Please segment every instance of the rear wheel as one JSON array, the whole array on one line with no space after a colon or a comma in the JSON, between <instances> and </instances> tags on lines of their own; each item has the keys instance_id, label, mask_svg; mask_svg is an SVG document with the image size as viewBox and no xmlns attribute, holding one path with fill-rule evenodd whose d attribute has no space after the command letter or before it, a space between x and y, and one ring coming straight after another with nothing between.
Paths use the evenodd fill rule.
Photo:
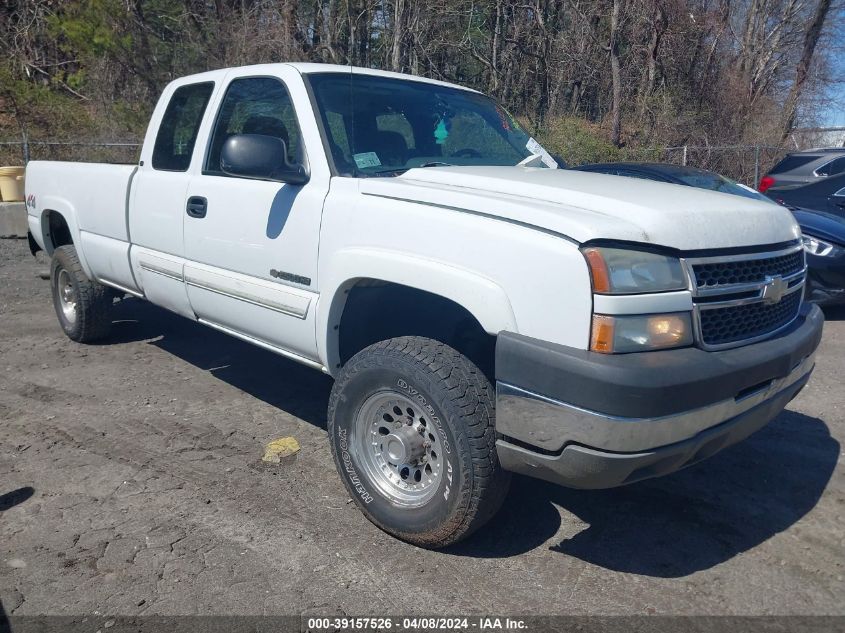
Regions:
<instances>
[{"instance_id":1,"label":"rear wheel","mask_svg":"<svg viewBox=\"0 0 845 633\"><path fill-rule=\"evenodd\" d=\"M345 365L333 388L329 404L328 427L334 459L347 489L369 520L392 535L423 547L443 547L464 538L486 522L498 510L506 494L510 478L498 465L495 444L493 388L482 372L466 358L445 344L419 337L402 337L377 343L358 353Z\"/></svg>"},{"instance_id":2,"label":"rear wheel","mask_svg":"<svg viewBox=\"0 0 845 633\"><path fill-rule=\"evenodd\" d=\"M107 336L111 328L111 314L114 294L110 289L88 278L81 267L75 248L70 244L55 249L51 263L51 284L54 307L60 324L66 335L74 341L85 343L96 341Z\"/></svg>"}]
</instances>

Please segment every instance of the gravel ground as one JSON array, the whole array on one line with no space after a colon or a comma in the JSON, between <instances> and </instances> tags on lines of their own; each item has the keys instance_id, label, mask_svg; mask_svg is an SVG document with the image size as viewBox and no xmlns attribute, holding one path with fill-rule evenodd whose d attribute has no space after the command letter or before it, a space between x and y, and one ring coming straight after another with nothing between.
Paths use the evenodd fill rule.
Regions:
<instances>
[{"instance_id":1,"label":"gravel ground","mask_svg":"<svg viewBox=\"0 0 845 633\"><path fill-rule=\"evenodd\" d=\"M29 254L24 241L0 240L0 598L6 614L364 614L845 614L845 473L841 443L845 437L845 312L830 312L814 378L782 415L745 442L678 474L609 491L572 491L528 479L517 479L503 510L488 527L464 543L441 552L423 551L388 537L365 520L348 497L334 470L325 431L325 411L331 381L325 376L134 299L121 302L114 334L106 345L84 346L72 343L60 331L38 263ZM265 442L292 435L302 447L295 460L268 468L259 462Z\"/></svg>"}]
</instances>

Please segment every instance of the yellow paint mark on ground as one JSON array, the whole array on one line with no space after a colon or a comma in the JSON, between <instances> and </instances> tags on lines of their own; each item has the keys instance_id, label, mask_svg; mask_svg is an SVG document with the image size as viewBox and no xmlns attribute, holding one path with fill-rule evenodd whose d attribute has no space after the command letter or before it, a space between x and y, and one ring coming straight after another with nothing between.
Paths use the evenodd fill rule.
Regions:
<instances>
[{"instance_id":1,"label":"yellow paint mark on ground","mask_svg":"<svg viewBox=\"0 0 845 633\"><path fill-rule=\"evenodd\" d=\"M279 463L281 459L295 454L300 450L300 446L295 438L291 437L283 437L269 442L266 446L262 461L270 463Z\"/></svg>"}]
</instances>

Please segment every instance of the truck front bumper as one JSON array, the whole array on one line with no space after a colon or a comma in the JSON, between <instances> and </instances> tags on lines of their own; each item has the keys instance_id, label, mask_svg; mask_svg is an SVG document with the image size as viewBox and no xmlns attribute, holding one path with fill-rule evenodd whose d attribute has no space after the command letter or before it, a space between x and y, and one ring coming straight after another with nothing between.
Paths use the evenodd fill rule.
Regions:
<instances>
[{"instance_id":1,"label":"truck front bumper","mask_svg":"<svg viewBox=\"0 0 845 633\"><path fill-rule=\"evenodd\" d=\"M576 488L607 488L669 473L706 458L750 435L774 418L803 387L812 372L824 320L818 306L805 305L796 320L785 331L764 342L714 353L692 348L622 355L604 355L557 345L506 332L499 334L496 353L497 395L496 429L503 437L497 441L498 458L505 469Z\"/></svg>"}]
</instances>

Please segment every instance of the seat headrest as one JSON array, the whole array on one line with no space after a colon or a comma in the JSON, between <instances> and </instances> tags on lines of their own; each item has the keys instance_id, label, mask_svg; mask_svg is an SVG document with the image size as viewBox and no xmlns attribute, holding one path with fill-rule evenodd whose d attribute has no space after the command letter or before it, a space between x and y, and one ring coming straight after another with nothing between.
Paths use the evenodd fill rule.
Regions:
<instances>
[{"instance_id":1,"label":"seat headrest","mask_svg":"<svg viewBox=\"0 0 845 633\"><path fill-rule=\"evenodd\" d=\"M263 115L256 115L250 117L244 124L242 130L242 134L257 134L279 138L287 145L289 144L289 137L286 127L282 121L274 117Z\"/></svg>"}]
</instances>

